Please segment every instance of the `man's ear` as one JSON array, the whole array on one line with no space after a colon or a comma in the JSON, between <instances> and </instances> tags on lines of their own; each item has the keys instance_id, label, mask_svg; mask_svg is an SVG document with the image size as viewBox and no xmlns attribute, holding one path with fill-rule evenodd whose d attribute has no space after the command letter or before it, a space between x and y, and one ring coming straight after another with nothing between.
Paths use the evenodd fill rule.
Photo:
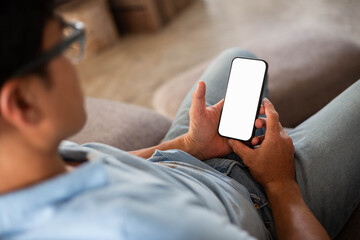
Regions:
<instances>
[{"instance_id":1,"label":"man's ear","mask_svg":"<svg viewBox=\"0 0 360 240\"><path fill-rule=\"evenodd\" d=\"M9 80L5 83L0 91L0 114L3 119L10 124L20 128L26 127L38 124L41 119L41 112L39 107L36 102L35 93L33 92L35 89L29 86L31 79L19 78L14 78Z\"/></svg>"}]
</instances>

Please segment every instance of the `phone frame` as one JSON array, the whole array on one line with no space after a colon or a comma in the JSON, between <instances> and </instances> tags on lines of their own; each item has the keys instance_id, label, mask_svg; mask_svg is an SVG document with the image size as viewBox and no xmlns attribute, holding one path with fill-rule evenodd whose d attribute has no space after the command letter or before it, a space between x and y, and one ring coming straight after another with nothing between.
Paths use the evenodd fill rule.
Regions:
<instances>
[{"instance_id":1,"label":"phone frame","mask_svg":"<svg viewBox=\"0 0 360 240\"><path fill-rule=\"evenodd\" d=\"M234 57L236 58L232 59L229 72L228 77L225 94L223 106L225 105L226 99L227 90L229 82L233 64L234 60L239 58L241 59L245 59L257 61L261 61L265 63L265 69L264 76L262 80L262 84L260 94L258 101L258 105L256 113L254 117L254 121L252 133L250 138L246 140L236 139L238 138L233 138L228 136L224 136L220 134L219 129L222 116L223 108L221 109L219 121L217 131L220 136L225 138L237 140L243 142L248 142L252 140L254 136L256 128L255 125L256 118L258 115L261 104L261 99L264 89L264 84L267 78L268 64L265 60L261 59L254 58L240 57Z\"/></svg>"}]
</instances>

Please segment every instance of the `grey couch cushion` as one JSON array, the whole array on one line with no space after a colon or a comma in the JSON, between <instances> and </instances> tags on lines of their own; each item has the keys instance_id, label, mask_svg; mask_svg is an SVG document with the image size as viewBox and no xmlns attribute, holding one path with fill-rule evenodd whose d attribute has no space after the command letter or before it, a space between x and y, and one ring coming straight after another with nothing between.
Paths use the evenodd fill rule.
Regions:
<instances>
[{"instance_id":1,"label":"grey couch cushion","mask_svg":"<svg viewBox=\"0 0 360 240\"><path fill-rule=\"evenodd\" d=\"M86 124L82 131L69 139L78 143L95 142L105 143L124 150L134 150L152 146L158 144L164 136L171 125L171 121L167 118L151 110L136 106L113 101L100 99L88 98L86 100L86 107L88 115L88 119Z\"/></svg>"}]
</instances>

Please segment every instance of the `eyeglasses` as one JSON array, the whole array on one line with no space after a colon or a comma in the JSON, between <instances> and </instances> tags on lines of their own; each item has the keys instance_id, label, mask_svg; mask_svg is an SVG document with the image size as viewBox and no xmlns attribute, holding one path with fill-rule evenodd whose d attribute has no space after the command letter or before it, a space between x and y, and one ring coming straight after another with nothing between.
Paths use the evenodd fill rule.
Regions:
<instances>
[{"instance_id":1,"label":"eyeglasses","mask_svg":"<svg viewBox=\"0 0 360 240\"><path fill-rule=\"evenodd\" d=\"M62 41L51 49L32 61L24 65L12 75L15 76L20 76L26 74L39 67L46 63L53 58L62 53L74 63L78 62L82 59L84 55L85 45L85 32L83 22L63 22L63 32L65 37Z\"/></svg>"}]
</instances>

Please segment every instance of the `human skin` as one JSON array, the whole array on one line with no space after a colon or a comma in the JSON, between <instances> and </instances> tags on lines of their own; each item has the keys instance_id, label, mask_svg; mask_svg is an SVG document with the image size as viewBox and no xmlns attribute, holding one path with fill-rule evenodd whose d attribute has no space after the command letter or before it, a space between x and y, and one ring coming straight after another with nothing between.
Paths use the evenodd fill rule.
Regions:
<instances>
[{"instance_id":1,"label":"human skin","mask_svg":"<svg viewBox=\"0 0 360 240\"><path fill-rule=\"evenodd\" d=\"M84 125L86 118L83 95L75 68L69 60L61 54L46 63L46 81L42 76L31 74L20 77L8 79L0 91L0 194L29 186L66 172L66 166L58 151L58 147L61 141L79 131ZM62 38L62 30L60 22L56 19L47 22L43 34L42 50L45 51L56 45Z\"/></svg>"}]
</instances>

